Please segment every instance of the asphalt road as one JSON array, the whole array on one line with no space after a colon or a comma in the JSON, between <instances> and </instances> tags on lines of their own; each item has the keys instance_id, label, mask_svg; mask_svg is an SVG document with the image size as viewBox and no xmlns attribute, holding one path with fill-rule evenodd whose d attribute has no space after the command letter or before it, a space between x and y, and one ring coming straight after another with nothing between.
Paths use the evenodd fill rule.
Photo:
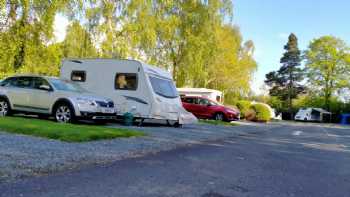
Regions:
<instances>
[{"instance_id":1,"label":"asphalt road","mask_svg":"<svg viewBox=\"0 0 350 197\"><path fill-rule=\"evenodd\" d=\"M138 158L119 161L106 166L93 166L75 171L27 179L14 183L6 183L0 184L0 197L20 196L37 197L45 196L56 197L133 197L137 196L162 197L185 197L189 196L202 197L293 197L350 197L350 129L346 129L284 124L272 124L267 126L247 126L248 130L256 132L247 132L226 140L209 142Z\"/></svg>"}]
</instances>

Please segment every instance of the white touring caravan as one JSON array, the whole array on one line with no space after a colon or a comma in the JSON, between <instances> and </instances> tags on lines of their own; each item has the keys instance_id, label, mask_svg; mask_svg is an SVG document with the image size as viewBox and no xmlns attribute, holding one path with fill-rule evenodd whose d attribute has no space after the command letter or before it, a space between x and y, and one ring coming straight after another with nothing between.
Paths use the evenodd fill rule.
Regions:
<instances>
[{"instance_id":1,"label":"white touring caravan","mask_svg":"<svg viewBox=\"0 0 350 197\"><path fill-rule=\"evenodd\" d=\"M119 116L129 112L133 114L135 118L139 118L142 122L146 119L165 120L169 123L178 125L196 123L197 120L193 114L186 111L183 107L170 73L162 69L148 65L138 61L134 60L100 59L67 59L63 61L61 69L61 78L79 83L84 88L91 92L98 93L114 100Z\"/></svg>"},{"instance_id":2,"label":"white touring caravan","mask_svg":"<svg viewBox=\"0 0 350 197\"><path fill-rule=\"evenodd\" d=\"M224 102L223 93L220 91L211 89L201 88L179 88L177 89L181 96L199 96L211 99L211 100L216 101L220 103L222 103Z\"/></svg>"}]
</instances>

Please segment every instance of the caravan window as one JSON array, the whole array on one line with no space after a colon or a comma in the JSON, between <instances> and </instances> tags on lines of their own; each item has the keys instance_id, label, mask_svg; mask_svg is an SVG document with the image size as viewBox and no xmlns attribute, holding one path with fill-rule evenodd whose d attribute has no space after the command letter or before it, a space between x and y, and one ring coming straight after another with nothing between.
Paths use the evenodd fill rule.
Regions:
<instances>
[{"instance_id":1,"label":"caravan window","mask_svg":"<svg viewBox=\"0 0 350 197\"><path fill-rule=\"evenodd\" d=\"M71 80L74 81L81 82L85 82L86 80L86 72L84 71L72 71L71 76Z\"/></svg>"},{"instance_id":2,"label":"caravan window","mask_svg":"<svg viewBox=\"0 0 350 197\"><path fill-rule=\"evenodd\" d=\"M168 98L176 98L178 97L178 93L174 84L172 80L163 79L151 76L149 78L153 89L155 93L161 96Z\"/></svg>"},{"instance_id":3,"label":"caravan window","mask_svg":"<svg viewBox=\"0 0 350 197\"><path fill-rule=\"evenodd\" d=\"M115 79L115 89L120 90L137 90L138 84L137 74L135 73L117 73Z\"/></svg>"}]
</instances>

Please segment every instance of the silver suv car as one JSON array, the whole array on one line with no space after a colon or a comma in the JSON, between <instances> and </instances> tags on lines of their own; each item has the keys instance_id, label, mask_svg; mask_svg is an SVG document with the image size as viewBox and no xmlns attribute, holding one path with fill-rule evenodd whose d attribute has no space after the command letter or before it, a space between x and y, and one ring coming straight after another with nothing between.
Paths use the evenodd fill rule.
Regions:
<instances>
[{"instance_id":1,"label":"silver suv car","mask_svg":"<svg viewBox=\"0 0 350 197\"><path fill-rule=\"evenodd\" d=\"M100 120L113 119L116 115L116 111L112 100L93 95L84 90L77 84L50 77L34 76L27 75L25 76L16 76L8 78L0 82L0 115L8 115L15 112L30 113L41 115L53 115L58 122L67 123L80 119Z\"/></svg>"}]
</instances>

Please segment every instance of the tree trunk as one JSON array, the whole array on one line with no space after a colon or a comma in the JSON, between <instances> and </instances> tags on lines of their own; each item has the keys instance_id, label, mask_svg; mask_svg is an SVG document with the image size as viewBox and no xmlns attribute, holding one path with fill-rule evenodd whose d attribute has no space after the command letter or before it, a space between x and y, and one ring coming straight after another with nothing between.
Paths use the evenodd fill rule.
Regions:
<instances>
[{"instance_id":1,"label":"tree trunk","mask_svg":"<svg viewBox=\"0 0 350 197\"><path fill-rule=\"evenodd\" d=\"M177 79L177 63L174 59L173 62L173 74L172 72L173 76L173 80L174 80L176 84L178 84Z\"/></svg>"},{"instance_id":2,"label":"tree trunk","mask_svg":"<svg viewBox=\"0 0 350 197\"><path fill-rule=\"evenodd\" d=\"M293 120L292 102L292 98L293 84L292 72L290 68L289 70L289 81L288 96L288 110L290 117L291 120Z\"/></svg>"}]
</instances>

